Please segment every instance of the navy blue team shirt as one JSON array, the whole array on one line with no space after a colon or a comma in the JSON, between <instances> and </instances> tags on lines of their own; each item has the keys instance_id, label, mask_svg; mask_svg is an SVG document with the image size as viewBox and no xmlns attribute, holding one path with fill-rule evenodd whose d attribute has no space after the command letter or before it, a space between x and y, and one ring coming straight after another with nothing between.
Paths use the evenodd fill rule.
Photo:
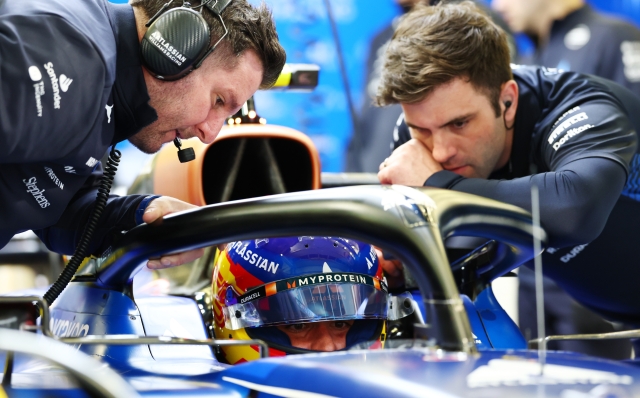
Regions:
<instances>
[{"instance_id":1,"label":"navy blue team shirt","mask_svg":"<svg viewBox=\"0 0 640 398\"><path fill-rule=\"evenodd\" d=\"M534 66L513 66L514 79L520 88L511 156L507 165L491 174L488 179L466 178L446 170L435 173L425 182L425 186L441 187L479 195L519 206L531 211L531 184L539 186L541 223L549 235L549 247L543 255L544 272L581 303L613 320L640 325L640 262L640 158L637 152L637 133L640 128L640 99L625 88L611 81L593 76ZM394 149L411 139L407 126L403 121L394 133Z\"/></svg>"},{"instance_id":2,"label":"navy blue team shirt","mask_svg":"<svg viewBox=\"0 0 640 398\"><path fill-rule=\"evenodd\" d=\"M156 111L148 105L149 98L142 72L138 38L133 11L130 5L114 5L105 0L19 0L5 3L0 9L0 249L18 232L33 230L52 251L71 254L80 238L95 201L99 179L102 174L100 160L111 145L126 139L157 119ZM91 252L99 253L107 248L113 235L136 226L135 212L145 196L110 197L94 236Z\"/></svg>"}]
</instances>

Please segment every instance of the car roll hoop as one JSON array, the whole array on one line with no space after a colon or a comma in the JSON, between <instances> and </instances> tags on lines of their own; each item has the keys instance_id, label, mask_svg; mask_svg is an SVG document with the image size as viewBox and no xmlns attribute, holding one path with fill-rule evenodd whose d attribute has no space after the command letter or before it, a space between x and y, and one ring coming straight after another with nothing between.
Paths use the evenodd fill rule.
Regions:
<instances>
[{"instance_id":1,"label":"car roll hoop","mask_svg":"<svg viewBox=\"0 0 640 398\"><path fill-rule=\"evenodd\" d=\"M468 194L431 188L412 188L400 186L373 186L369 185L290 193L210 205L164 218L161 222L136 227L123 236L110 256L99 261L93 277L96 287L124 292L134 276L144 265L145 259L163 254L235 241L265 237L331 235L365 241L391 253L406 264L416 281L423 296L430 328L430 335L442 349L470 353L476 352L471 330L443 246L443 238L455 235L475 236L496 240L503 248L501 257L481 271L488 279L507 272L533 257L532 240L534 228L529 213L516 207Z\"/></svg>"}]
</instances>

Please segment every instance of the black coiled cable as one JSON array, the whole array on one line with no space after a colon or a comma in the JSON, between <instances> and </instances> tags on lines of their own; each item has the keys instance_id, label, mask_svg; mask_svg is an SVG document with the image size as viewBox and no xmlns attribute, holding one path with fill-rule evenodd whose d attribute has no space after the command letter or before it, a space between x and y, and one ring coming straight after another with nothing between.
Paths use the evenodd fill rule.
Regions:
<instances>
[{"instance_id":1,"label":"black coiled cable","mask_svg":"<svg viewBox=\"0 0 640 398\"><path fill-rule=\"evenodd\" d=\"M115 149L115 144L111 149L100 183L97 196L96 203L82 237L71 259L55 282L44 295L44 299L49 306L56 300L72 279L83 260L87 255L88 247L95 229L106 205L121 156L121 152Z\"/></svg>"}]
</instances>

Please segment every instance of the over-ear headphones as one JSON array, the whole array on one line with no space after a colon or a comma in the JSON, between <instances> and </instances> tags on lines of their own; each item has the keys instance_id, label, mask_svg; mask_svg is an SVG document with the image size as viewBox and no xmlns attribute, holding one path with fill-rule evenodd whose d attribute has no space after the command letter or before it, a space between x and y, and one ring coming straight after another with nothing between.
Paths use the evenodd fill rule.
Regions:
<instances>
[{"instance_id":1,"label":"over-ear headphones","mask_svg":"<svg viewBox=\"0 0 640 398\"><path fill-rule=\"evenodd\" d=\"M512 104L512 102L508 100L504 102L505 108L506 109L508 109Z\"/></svg>"},{"instance_id":2,"label":"over-ear headphones","mask_svg":"<svg viewBox=\"0 0 640 398\"><path fill-rule=\"evenodd\" d=\"M220 15L232 0L203 0L199 6L192 6L186 1L179 7L168 9L173 0L169 0L146 24L148 28L141 42L141 52L143 64L155 78L166 80L178 80L200 66L204 60L224 38L228 32ZM210 10L220 22L225 32L214 45L210 45L211 37L210 28L201 13L204 7Z\"/></svg>"}]
</instances>

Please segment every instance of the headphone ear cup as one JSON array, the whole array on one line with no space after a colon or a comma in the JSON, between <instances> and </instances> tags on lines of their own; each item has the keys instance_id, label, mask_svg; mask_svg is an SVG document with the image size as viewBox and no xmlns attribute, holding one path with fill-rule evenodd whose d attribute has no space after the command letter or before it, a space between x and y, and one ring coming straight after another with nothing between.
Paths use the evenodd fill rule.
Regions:
<instances>
[{"instance_id":1,"label":"headphone ear cup","mask_svg":"<svg viewBox=\"0 0 640 398\"><path fill-rule=\"evenodd\" d=\"M210 28L200 13L185 7L177 7L162 14L150 25L141 42L141 51L143 64L156 78L167 80L176 80L191 72L193 66L206 52L210 44Z\"/></svg>"}]
</instances>

